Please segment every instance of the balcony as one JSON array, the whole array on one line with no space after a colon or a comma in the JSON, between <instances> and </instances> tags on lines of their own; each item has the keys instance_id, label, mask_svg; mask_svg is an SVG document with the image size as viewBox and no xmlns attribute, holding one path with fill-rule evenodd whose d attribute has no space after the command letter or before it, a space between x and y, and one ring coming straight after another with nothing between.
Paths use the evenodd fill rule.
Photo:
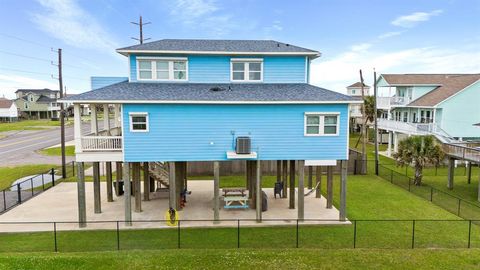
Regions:
<instances>
[{"instance_id":1,"label":"balcony","mask_svg":"<svg viewBox=\"0 0 480 270\"><path fill-rule=\"evenodd\" d=\"M378 128L381 129L413 135L436 135L444 137L451 137L447 133L440 128L436 123L416 123L406 122L391 120L380 118L378 118Z\"/></svg>"},{"instance_id":2,"label":"balcony","mask_svg":"<svg viewBox=\"0 0 480 270\"><path fill-rule=\"evenodd\" d=\"M117 127L109 130L103 130L97 133L90 133L82 136L80 142L81 152L89 152L96 151L105 152L118 151L122 151L122 143L121 128Z\"/></svg>"},{"instance_id":3,"label":"balcony","mask_svg":"<svg viewBox=\"0 0 480 270\"><path fill-rule=\"evenodd\" d=\"M394 96L392 97L377 97L377 107L380 109L388 110L392 107L399 106L404 106L412 102L413 100L412 98L406 97L400 97Z\"/></svg>"}]
</instances>

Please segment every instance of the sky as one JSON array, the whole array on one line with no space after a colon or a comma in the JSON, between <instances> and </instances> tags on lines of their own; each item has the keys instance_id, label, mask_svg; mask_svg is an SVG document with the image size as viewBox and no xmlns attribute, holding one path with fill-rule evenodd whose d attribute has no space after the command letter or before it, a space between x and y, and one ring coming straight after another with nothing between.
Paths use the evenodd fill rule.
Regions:
<instances>
[{"instance_id":1,"label":"sky","mask_svg":"<svg viewBox=\"0 0 480 270\"><path fill-rule=\"evenodd\" d=\"M303 1L281 0L270 1L238 0L145 0L141 1L125 0L0 0L0 90L0 94L12 99L17 88L45 88L58 89L57 70L57 49L62 47L64 83L68 93L80 93L90 90L90 76L128 76L128 63L126 57L116 54L115 49L137 44L131 37L138 37L138 28L130 23L142 15L145 22L152 22L144 27L144 37L153 40L169 38L230 39L272 39L320 51L323 55L312 62L311 83L331 90L346 93L345 87L359 80L359 70L362 69L366 84L372 84L374 68L378 73L480 73L480 0L372 0L368 1L348 0L307 0Z\"/></svg>"}]
</instances>

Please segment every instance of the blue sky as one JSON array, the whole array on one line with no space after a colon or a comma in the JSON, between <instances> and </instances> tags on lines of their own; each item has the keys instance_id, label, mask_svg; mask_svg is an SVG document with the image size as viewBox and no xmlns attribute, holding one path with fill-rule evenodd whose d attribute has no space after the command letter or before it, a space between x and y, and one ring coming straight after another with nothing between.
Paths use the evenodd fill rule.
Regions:
<instances>
[{"instance_id":1,"label":"blue sky","mask_svg":"<svg viewBox=\"0 0 480 270\"><path fill-rule=\"evenodd\" d=\"M89 76L126 76L128 68L126 58L115 53L116 48L136 44L130 37L138 35L138 30L128 22L138 19L139 14L152 23L144 27L145 36L154 40L166 38L268 39L273 39L321 51L323 55L312 63L311 83L343 93L346 86L358 80L358 70L362 68L367 83L371 83L374 68L380 73L480 73L480 0L449 1L433 0L390 0L360 1L356 0L290 1L279 0L273 1L233 0L227 1L205 0L146 0L142 1L118 0L79 1L73 0L40 0L34 1L0 0L0 94L11 98L16 88L58 88L58 82L50 76L56 73L56 68L49 61L56 61L56 55L50 48L62 48L64 52L64 82L70 94L89 90Z\"/></svg>"}]
</instances>

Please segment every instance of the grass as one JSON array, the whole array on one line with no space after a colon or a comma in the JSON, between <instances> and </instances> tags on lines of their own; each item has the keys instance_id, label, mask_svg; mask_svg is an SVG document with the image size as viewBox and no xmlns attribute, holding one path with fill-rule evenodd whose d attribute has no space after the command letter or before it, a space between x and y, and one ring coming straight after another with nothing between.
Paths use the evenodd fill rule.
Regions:
<instances>
[{"instance_id":1,"label":"grass","mask_svg":"<svg viewBox=\"0 0 480 270\"><path fill-rule=\"evenodd\" d=\"M46 148L39 151L41 154L51 156L61 156L61 147L54 147L52 148ZM65 148L65 152L66 156L75 156L75 146L66 146Z\"/></svg>"},{"instance_id":2,"label":"grass","mask_svg":"<svg viewBox=\"0 0 480 270\"><path fill-rule=\"evenodd\" d=\"M58 165L44 164L38 165L26 165L10 167L0 167L0 190L5 188L10 187L11 183L20 178L31 175L34 175L46 172L52 168L56 168Z\"/></svg>"},{"instance_id":3,"label":"grass","mask_svg":"<svg viewBox=\"0 0 480 270\"><path fill-rule=\"evenodd\" d=\"M20 121L11 123L0 123L0 132L10 131L17 130L40 130L50 126L60 126L60 121L42 120L22 120L24 121Z\"/></svg>"},{"instance_id":4,"label":"grass","mask_svg":"<svg viewBox=\"0 0 480 270\"><path fill-rule=\"evenodd\" d=\"M193 269L197 268L208 269L260 269L264 268L277 269L477 269L480 265L480 250L474 250L333 250L324 250L320 251L308 249L268 250L225 250L221 252L205 249L207 250L172 250L168 252L158 251L140 251L118 252L53 254L49 253L17 254L8 254L0 255L0 268L5 269L155 269Z\"/></svg>"}]
</instances>

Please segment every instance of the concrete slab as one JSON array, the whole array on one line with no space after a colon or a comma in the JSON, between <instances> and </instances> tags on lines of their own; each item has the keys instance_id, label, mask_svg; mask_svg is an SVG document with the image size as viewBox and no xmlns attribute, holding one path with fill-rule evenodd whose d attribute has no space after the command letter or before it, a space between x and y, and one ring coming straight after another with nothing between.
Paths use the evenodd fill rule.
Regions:
<instances>
[{"instance_id":1,"label":"concrete slab","mask_svg":"<svg viewBox=\"0 0 480 270\"><path fill-rule=\"evenodd\" d=\"M190 180L187 186L192 193L187 198L186 207L179 212L182 227L236 227L239 219L242 226L257 226L290 225L296 225L297 209L288 209L288 199L274 199L272 188L264 189L268 197L268 211L263 212L263 222L258 224L255 220L255 209L225 209L221 208L220 213L221 222L214 224L213 219L213 180ZM0 216L0 232L31 231L52 231L52 222L68 222L57 224L57 230L78 230L77 193L76 183L61 183L56 186ZM114 198L114 202L107 202L106 193L106 182L101 183L102 214L94 214L93 195L93 183L87 181L86 185L87 219L89 223L86 229L114 229L117 221L124 221L124 203L123 196ZM152 193L152 201L142 201L142 213L132 212L134 222L132 228L168 228L165 219L165 213L168 208L168 191ZM315 221L305 221L306 224L350 224L350 222L338 222L339 213L337 209L326 209L326 201L323 197L319 199L312 195L305 197L305 220L316 219ZM49 222L51 223L11 224L6 224L3 222ZM121 227L125 228L123 222L119 222ZM132 198L132 206L135 199Z\"/></svg>"}]
</instances>

